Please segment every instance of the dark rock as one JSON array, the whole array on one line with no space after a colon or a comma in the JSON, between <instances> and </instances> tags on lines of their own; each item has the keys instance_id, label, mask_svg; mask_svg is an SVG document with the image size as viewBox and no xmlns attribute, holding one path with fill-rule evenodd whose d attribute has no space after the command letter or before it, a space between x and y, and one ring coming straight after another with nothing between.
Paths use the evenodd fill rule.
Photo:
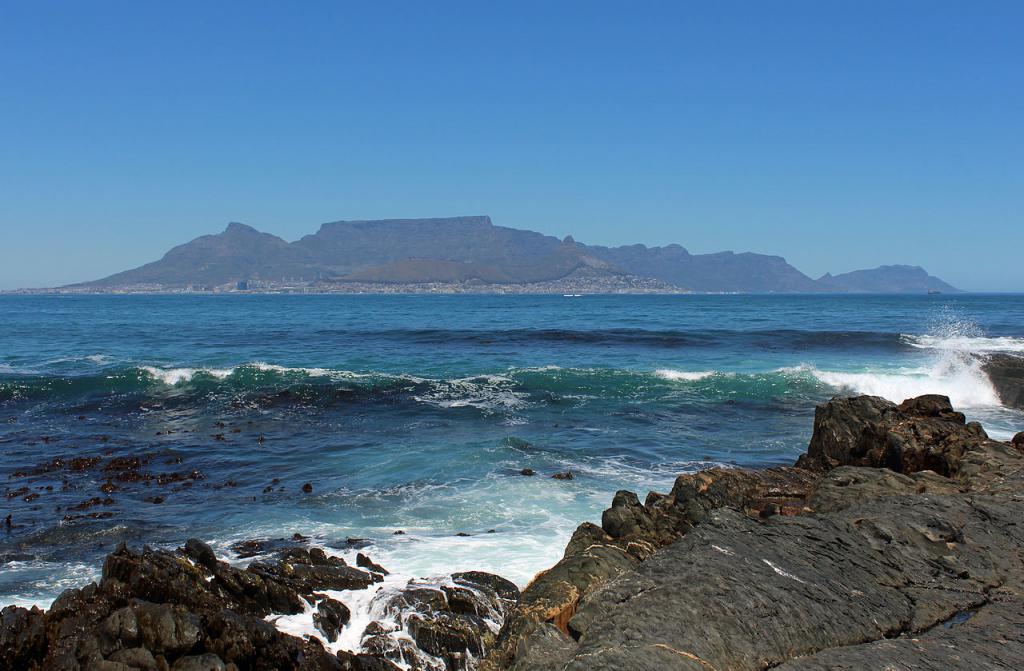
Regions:
<instances>
[{"instance_id":1,"label":"dark rock","mask_svg":"<svg viewBox=\"0 0 1024 671\"><path fill-rule=\"evenodd\" d=\"M313 620L317 629L323 633L329 642L335 642L341 630L350 621L350 610L343 604L333 599L323 598L317 605L317 609L313 616Z\"/></svg>"},{"instance_id":2,"label":"dark rock","mask_svg":"<svg viewBox=\"0 0 1024 671\"><path fill-rule=\"evenodd\" d=\"M302 612L305 601L285 585L214 560L211 566L205 545L197 541L186 544L190 553L204 558L204 562L194 564L176 553L147 549L137 554L123 546L107 557L101 583L63 592L45 614L37 610L5 608L0 636L0 668L25 669L326 669L341 669L341 662L314 638L304 640L283 634L262 618L271 612ZM332 620L338 629L348 610L335 601L320 604L321 624Z\"/></svg>"},{"instance_id":3,"label":"dark rock","mask_svg":"<svg viewBox=\"0 0 1024 671\"><path fill-rule=\"evenodd\" d=\"M217 559L212 549L206 543L194 538L187 540L184 546L184 553L203 567L213 570L217 565Z\"/></svg>"},{"instance_id":4,"label":"dark rock","mask_svg":"<svg viewBox=\"0 0 1024 671\"><path fill-rule=\"evenodd\" d=\"M156 659L152 653L144 647L134 647L132 648L123 648L116 651L107 657L108 661L116 662L127 666L134 669L155 670L159 668Z\"/></svg>"},{"instance_id":5,"label":"dark rock","mask_svg":"<svg viewBox=\"0 0 1024 671\"><path fill-rule=\"evenodd\" d=\"M484 635L490 633L483 621L478 616L441 611L427 617L415 614L408 617L406 624L409 631L418 646L428 653L444 660L447 668L451 670L466 668L469 656L479 657L484 651L486 642Z\"/></svg>"},{"instance_id":6,"label":"dark rock","mask_svg":"<svg viewBox=\"0 0 1024 671\"><path fill-rule=\"evenodd\" d=\"M1010 407L1024 409L1024 357L1003 353L994 353L985 357L982 367L992 383L1003 405Z\"/></svg>"},{"instance_id":7,"label":"dark rock","mask_svg":"<svg viewBox=\"0 0 1024 671\"><path fill-rule=\"evenodd\" d=\"M499 599L504 601L506 607L513 605L517 602L520 596L520 591L514 583L498 575L479 571L471 571L452 574L451 578L455 584L472 587L477 590L485 590L491 593Z\"/></svg>"},{"instance_id":8,"label":"dark rock","mask_svg":"<svg viewBox=\"0 0 1024 671\"><path fill-rule=\"evenodd\" d=\"M1024 451L1024 430L1014 435L1010 442L1019 450Z\"/></svg>"},{"instance_id":9,"label":"dark rock","mask_svg":"<svg viewBox=\"0 0 1024 671\"><path fill-rule=\"evenodd\" d=\"M293 548L282 552L278 561L257 561L250 564L247 570L268 580L282 584L301 594L310 594L314 591L364 589L380 580L380 576L349 566L340 557L328 557L322 549Z\"/></svg>"},{"instance_id":10,"label":"dark rock","mask_svg":"<svg viewBox=\"0 0 1024 671\"><path fill-rule=\"evenodd\" d=\"M576 645L574 640L549 623L543 623L534 629L526 636L519 641L515 653L515 663L510 667L511 671L561 671L572 659Z\"/></svg>"},{"instance_id":11,"label":"dark rock","mask_svg":"<svg viewBox=\"0 0 1024 671\"><path fill-rule=\"evenodd\" d=\"M47 635L43 612L37 608L28 609L11 605L0 610L0 669L28 669L34 660L41 659L46 649Z\"/></svg>"},{"instance_id":12,"label":"dark rock","mask_svg":"<svg viewBox=\"0 0 1024 671\"><path fill-rule=\"evenodd\" d=\"M184 606L166 604L142 603L132 607L137 623L139 639L144 647L157 654L173 657L190 651L201 639L202 632L200 618L187 610Z\"/></svg>"},{"instance_id":13,"label":"dark rock","mask_svg":"<svg viewBox=\"0 0 1024 671\"><path fill-rule=\"evenodd\" d=\"M312 484L308 482L304 484L303 484L301 488L302 492L307 493L307 494L312 492L313 490Z\"/></svg>"},{"instance_id":14,"label":"dark rock","mask_svg":"<svg viewBox=\"0 0 1024 671\"><path fill-rule=\"evenodd\" d=\"M520 471L520 475L527 476L533 476L535 475L535 471L529 468L525 468Z\"/></svg>"},{"instance_id":15,"label":"dark rock","mask_svg":"<svg viewBox=\"0 0 1024 671\"><path fill-rule=\"evenodd\" d=\"M271 554L292 548L304 546L308 538L296 534L289 538L267 539L251 539L234 543L231 548L238 558L242 559Z\"/></svg>"},{"instance_id":16,"label":"dark rock","mask_svg":"<svg viewBox=\"0 0 1024 671\"><path fill-rule=\"evenodd\" d=\"M941 475L950 476L957 472L965 451L975 451L990 440L977 423L965 423L963 414L953 410L947 397L932 395L908 400L899 406L878 397L837 398L816 408L814 432L806 454L798 462L798 466L821 470L847 465L889 468L897 472L908 473L924 470L932 470Z\"/></svg>"},{"instance_id":17,"label":"dark rock","mask_svg":"<svg viewBox=\"0 0 1024 671\"><path fill-rule=\"evenodd\" d=\"M361 567L382 575L387 575L390 573L382 566L375 563L366 555L362 553L357 553L356 562L357 566Z\"/></svg>"},{"instance_id":18,"label":"dark rock","mask_svg":"<svg viewBox=\"0 0 1024 671\"><path fill-rule=\"evenodd\" d=\"M353 654L346 651L339 651L337 655L341 663L341 668L345 671L401 671L401 667L386 659L368 654Z\"/></svg>"},{"instance_id":19,"label":"dark rock","mask_svg":"<svg viewBox=\"0 0 1024 671\"><path fill-rule=\"evenodd\" d=\"M574 479L574 474L568 470L564 472L559 472L552 475L552 479L563 480L570 480Z\"/></svg>"},{"instance_id":20,"label":"dark rock","mask_svg":"<svg viewBox=\"0 0 1024 671\"><path fill-rule=\"evenodd\" d=\"M216 655L209 653L204 653L206 654L181 657L171 666L171 671L225 671L226 668L224 662Z\"/></svg>"}]
</instances>

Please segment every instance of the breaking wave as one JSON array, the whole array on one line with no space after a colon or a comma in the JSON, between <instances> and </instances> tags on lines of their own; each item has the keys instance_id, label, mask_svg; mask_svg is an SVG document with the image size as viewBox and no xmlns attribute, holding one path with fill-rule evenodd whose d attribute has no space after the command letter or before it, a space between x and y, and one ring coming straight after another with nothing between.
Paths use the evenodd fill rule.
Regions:
<instances>
[{"instance_id":1,"label":"breaking wave","mask_svg":"<svg viewBox=\"0 0 1024 671\"><path fill-rule=\"evenodd\" d=\"M1016 351L1024 342L1013 338L902 336L911 346L933 352L915 366L847 369L805 364L760 372L663 368L648 371L610 368L563 368L556 366L508 369L504 372L441 378L398 373L287 366L256 361L233 367L163 367L151 365L105 369L93 374L62 376L16 373L0 368L0 402L39 401L62 403L103 403L153 401L168 405L222 401L238 407L325 406L340 404L421 404L443 410L473 409L485 413L514 414L536 404L577 403L595 399L643 400L648 398L697 397L707 400L736 398L765 399L792 395L816 401L832 393L845 392L882 396L896 402L925 393L947 394L955 406L969 408L1001 405L976 351Z\"/></svg>"},{"instance_id":2,"label":"breaking wave","mask_svg":"<svg viewBox=\"0 0 1024 671\"><path fill-rule=\"evenodd\" d=\"M916 348L930 350L939 350L959 352L971 352L980 354L997 352L1018 353L1024 353L1024 338L1006 336L996 337L985 337L977 335L954 334L950 335L927 335L913 336L907 335L901 336L909 346Z\"/></svg>"}]
</instances>

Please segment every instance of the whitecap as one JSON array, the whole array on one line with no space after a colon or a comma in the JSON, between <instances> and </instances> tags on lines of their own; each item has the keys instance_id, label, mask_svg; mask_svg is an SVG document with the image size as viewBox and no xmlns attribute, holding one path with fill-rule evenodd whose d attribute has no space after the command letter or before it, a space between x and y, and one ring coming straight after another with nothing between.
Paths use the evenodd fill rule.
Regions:
<instances>
[{"instance_id":1,"label":"whitecap","mask_svg":"<svg viewBox=\"0 0 1024 671\"><path fill-rule=\"evenodd\" d=\"M142 366L141 369L153 378L163 383L171 386L190 381L195 375L200 374L208 375L219 379L224 379L230 376L235 369L184 368L159 368L151 366Z\"/></svg>"},{"instance_id":2,"label":"whitecap","mask_svg":"<svg viewBox=\"0 0 1024 671\"><path fill-rule=\"evenodd\" d=\"M897 403L907 399L926 394L940 394L948 397L955 408L973 408L999 406L1000 402L998 395L978 361L958 356L942 360L928 368L861 371L863 372L825 371L811 368L807 371L818 380L831 386L864 394L882 397Z\"/></svg>"},{"instance_id":3,"label":"whitecap","mask_svg":"<svg viewBox=\"0 0 1024 671\"><path fill-rule=\"evenodd\" d=\"M905 335L901 336L908 345L921 349L982 353L999 352L1017 352L1024 353L1024 338L1019 338L1007 336L988 337L960 334L932 335Z\"/></svg>"},{"instance_id":4,"label":"whitecap","mask_svg":"<svg viewBox=\"0 0 1024 671\"><path fill-rule=\"evenodd\" d=\"M703 380L716 374L716 371L683 371L671 369L658 369L653 373L658 377L667 380L672 381L693 382Z\"/></svg>"}]
</instances>

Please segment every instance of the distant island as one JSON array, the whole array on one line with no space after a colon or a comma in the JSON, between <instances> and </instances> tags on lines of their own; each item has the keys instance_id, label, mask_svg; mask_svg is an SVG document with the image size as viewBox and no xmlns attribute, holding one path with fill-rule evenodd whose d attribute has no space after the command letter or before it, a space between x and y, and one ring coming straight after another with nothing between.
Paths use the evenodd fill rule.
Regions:
<instances>
[{"instance_id":1,"label":"distant island","mask_svg":"<svg viewBox=\"0 0 1024 671\"><path fill-rule=\"evenodd\" d=\"M561 239L532 231L496 226L484 215L447 218L340 221L323 224L318 231L292 243L240 223L232 223L220 234L205 235L170 250L160 260L95 281L70 285L49 291L93 293L196 292L479 293L794 293L817 292L878 293L956 293L960 291L917 266L893 265L812 279L780 257L753 253L691 254L681 245L604 247L577 243L571 236Z\"/></svg>"}]
</instances>

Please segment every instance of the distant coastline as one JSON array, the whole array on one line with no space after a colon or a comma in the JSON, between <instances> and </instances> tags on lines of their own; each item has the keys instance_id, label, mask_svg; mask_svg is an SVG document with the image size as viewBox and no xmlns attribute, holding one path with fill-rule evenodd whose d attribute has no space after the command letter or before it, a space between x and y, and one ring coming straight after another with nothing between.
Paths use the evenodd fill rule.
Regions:
<instances>
[{"instance_id":1,"label":"distant coastline","mask_svg":"<svg viewBox=\"0 0 1024 671\"><path fill-rule=\"evenodd\" d=\"M812 278L796 269L781 256L729 251L694 255L677 243L653 248L640 244L612 247L583 244L568 236L561 239L528 230L497 226L486 215L427 219L340 221L323 224L317 232L291 242L234 221L220 233L202 236L171 249L159 260L97 280L55 288L67 293L234 292L289 293L528 294L584 294L774 293L960 293L957 289L918 266L892 265Z\"/></svg>"},{"instance_id":2,"label":"distant coastline","mask_svg":"<svg viewBox=\"0 0 1024 671\"><path fill-rule=\"evenodd\" d=\"M121 287L108 289L86 288L78 286L0 290L0 296L27 295L74 295L78 296L129 295L407 295L411 296L438 295L508 296L515 295L544 296L608 296L621 295L654 296L684 295L689 296L803 296L849 296L882 295L902 296L997 295L1016 295L1024 292L979 292L961 291L951 294L921 291L880 292L821 291L817 292L799 291L788 292L772 291L694 291L666 286L605 287L526 285L487 285L470 283L457 285L436 283L398 284L376 283L340 283L332 286L316 285L303 286L287 285L254 289L240 289L236 287L174 288Z\"/></svg>"}]
</instances>

